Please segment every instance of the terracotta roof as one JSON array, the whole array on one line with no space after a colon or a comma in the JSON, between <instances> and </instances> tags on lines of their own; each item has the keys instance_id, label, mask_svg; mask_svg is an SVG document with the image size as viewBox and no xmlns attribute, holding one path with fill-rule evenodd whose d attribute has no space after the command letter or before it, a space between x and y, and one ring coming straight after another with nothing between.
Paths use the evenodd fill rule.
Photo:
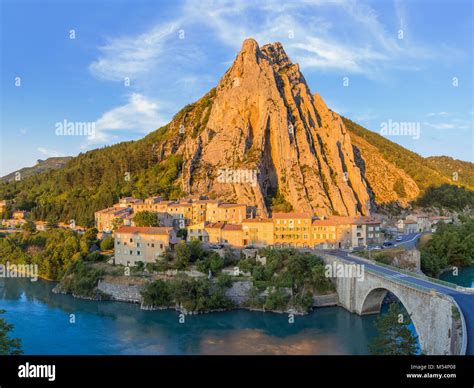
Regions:
<instances>
[{"instance_id":1,"label":"terracotta roof","mask_svg":"<svg viewBox=\"0 0 474 388\"><path fill-rule=\"evenodd\" d=\"M314 220L312 224L312 225L317 226L333 226L338 225L351 224L352 220L349 216L346 220L329 218L331 219L322 219Z\"/></svg>"},{"instance_id":2,"label":"terracotta roof","mask_svg":"<svg viewBox=\"0 0 474 388\"><path fill-rule=\"evenodd\" d=\"M245 219L241 222L244 223L273 223L273 221L274 220L266 218L268 219Z\"/></svg>"},{"instance_id":3,"label":"terracotta roof","mask_svg":"<svg viewBox=\"0 0 474 388\"><path fill-rule=\"evenodd\" d=\"M363 216L359 217L354 217L354 224L364 225L365 224L380 224L381 222L381 220L373 217L366 216Z\"/></svg>"},{"instance_id":4,"label":"terracotta roof","mask_svg":"<svg viewBox=\"0 0 474 388\"><path fill-rule=\"evenodd\" d=\"M132 234L148 234L165 235L169 234L169 232L174 229L170 227L139 227L123 226L121 227L115 231L116 235L117 233Z\"/></svg>"},{"instance_id":5,"label":"terracotta roof","mask_svg":"<svg viewBox=\"0 0 474 388\"><path fill-rule=\"evenodd\" d=\"M404 224L417 224L417 222L413 220L402 220Z\"/></svg>"},{"instance_id":6,"label":"terracotta roof","mask_svg":"<svg viewBox=\"0 0 474 388\"><path fill-rule=\"evenodd\" d=\"M211 223L205 226L207 228L216 228L221 229L224 225L224 223L222 222L217 222L215 223Z\"/></svg>"},{"instance_id":7,"label":"terracotta roof","mask_svg":"<svg viewBox=\"0 0 474 388\"><path fill-rule=\"evenodd\" d=\"M307 218L312 218L312 214L311 213L303 212L294 212L286 213L276 212L278 213L273 213L272 217L275 219L288 219Z\"/></svg>"},{"instance_id":8,"label":"terracotta roof","mask_svg":"<svg viewBox=\"0 0 474 388\"><path fill-rule=\"evenodd\" d=\"M242 225L240 224L226 224L223 226L223 230L242 230Z\"/></svg>"},{"instance_id":9,"label":"terracotta roof","mask_svg":"<svg viewBox=\"0 0 474 388\"><path fill-rule=\"evenodd\" d=\"M219 207L230 208L234 207L238 207L247 206L243 204L224 203L223 203L219 205Z\"/></svg>"},{"instance_id":10,"label":"terracotta roof","mask_svg":"<svg viewBox=\"0 0 474 388\"><path fill-rule=\"evenodd\" d=\"M97 213L103 214L108 213L118 213L127 212L131 212L131 208L127 207L111 207L109 208L103 209L96 212Z\"/></svg>"},{"instance_id":11,"label":"terracotta roof","mask_svg":"<svg viewBox=\"0 0 474 388\"><path fill-rule=\"evenodd\" d=\"M312 225L319 226L346 225L350 225L354 224L358 225L371 224L380 224L381 222L380 220L372 217L364 216L357 217L353 216L333 216L323 219L318 219L313 221Z\"/></svg>"},{"instance_id":12,"label":"terracotta roof","mask_svg":"<svg viewBox=\"0 0 474 388\"><path fill-rule=\"evenodd\" d=\"M428 216L428 214L424 213L413 213L408 216L410 216L420 218L427 218Z\"/></svg>"},{"instance_id":13,"label":"terracotta roof","mask_svg":"<svg viewBox=\"0 0 474 388\"><path fill-rule=\"evenodd\" d=\"M209 200L193 200L193 203L202 204L202 203L209 204L207 203L211 204L211 203L213 204L217 204L221 202L218 200L213 200L207 199Z\"/></svg>"},{"instance_id":14,"label":"terracotta roof","mask_svg":"<svg viewBox=\"0 0 474 388\"><path fill-rule=\"evenodd\" d=\"M169 204L169 207L192 207L192 204L190 203L173 203Z\"/></svg>"}]
</instances>

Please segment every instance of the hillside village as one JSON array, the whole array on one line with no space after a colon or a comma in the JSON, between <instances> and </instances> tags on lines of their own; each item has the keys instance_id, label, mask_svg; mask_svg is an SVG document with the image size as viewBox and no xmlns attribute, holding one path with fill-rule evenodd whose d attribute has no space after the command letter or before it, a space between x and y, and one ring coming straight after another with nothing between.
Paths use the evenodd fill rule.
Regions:
<instances>
[{"instance_id":1,"label":"hillside village","mask_svg":"<svg viewBox=\"0 0 474 388\"><path fill-rule=\"evenodd\" d=\"M326 217L304 212L275 212L269 218L258 217L255 207L242 204L228 203L202 196L190 196L174 201L164 200L158 196L142 199L125 196L112 206L95 212L95 224L99 238L103 239L111 235L114 239L114 263L128 266L140 263L154 263L161 258L168 249L173 250L176 244L184 240L202 242L206 248L222 248L226 246L234 248L250 248L277 247L356 250L361 249L384 249L384 241L399 235L407 235L434 231L438 222L449 223L454 219L448 216L430 215L419 212L410 213L403 217L390 217L383 215L361 216L332 216ZM2 226L9 232L21 231L21 227L27 222L29 212L18 210L13 212L12 218L2 220ZM133 218L140 213L152 214L155 218L152 226L137 225ZM86 228L76 225L73 220L68 224L59 222L57 227L75 230L83 234ZM48 221L38 220L33 222L37 231L45 231L48 227ZM1 201L0 206L6 206L7 201Z\"/></svg>"}]
</instances>

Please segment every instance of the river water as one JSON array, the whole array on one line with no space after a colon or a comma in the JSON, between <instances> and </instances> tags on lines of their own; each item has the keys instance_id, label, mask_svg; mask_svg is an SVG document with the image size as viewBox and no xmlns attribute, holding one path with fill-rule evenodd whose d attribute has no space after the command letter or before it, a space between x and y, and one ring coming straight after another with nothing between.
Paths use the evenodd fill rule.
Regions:
<instances>
[{"instance_id":1,"label":"river water","mask_svg":"<svg viewBox=\"0 0 474 388\"><path fill-rule=\"evenodd\" d=\"M448 271L444 273L440 276L440 279L462 286L467 287L474 288L474 265L471 266L460 268L456 276L452 271Z\"/></svg>"},{"instance_id":2,"label":"river water","mask_svg":"<svg viewBox=\"0 0 474 388\"><path fill-rule=\"evenodd\" d=\"M321 355L350 354L368 354L368 343L376 334L374 326L375 315L361 317L338 307L320 308L305 316L295 316L295 323L289 324L287 314L252 312L243 310L187 316L184 323L179 323L179 313L175 311L143 311L135 304L105 301L100 302L76 299L68 295L57 295L50 292L55 284L40 280L35 283L25 279L1 279L0 284L0 309L8 310L4 317L15 326L13 336L21 338L24 353L31 355L85 355L190 354L317 354Z\"/></svg>"}]
</instances>

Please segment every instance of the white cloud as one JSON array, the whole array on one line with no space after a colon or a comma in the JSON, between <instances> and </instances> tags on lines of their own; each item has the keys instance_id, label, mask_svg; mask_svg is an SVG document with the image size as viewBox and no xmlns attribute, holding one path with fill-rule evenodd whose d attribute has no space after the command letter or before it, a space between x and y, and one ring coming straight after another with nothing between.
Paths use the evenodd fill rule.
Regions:
<instances>
[{"instance_id":1,"label":"white cloud","mask_svg":"<svg viewBox=\"0 0 474 388\"><path fill-rule=\"evenodd\" d=\"M364 48L354 48L315 37L309 37L305 43L294 43L292 47L304 51L300 57L299 62L303 68L315 67L323 69L335 69L350 73L363 73L368 69L367 65L374 61L386 61L388 58L383 54L377 52L368 46Z\"/></svg>"},{"instance_id":2,"label":"white cloud","mask_svg":"<svg viewBox=\"0 0 474 388\"><path fill-rule=\"evenodd\" d=\"M121 81L126 77L133 78L152 70L163 56L163 54L166 50L166 43L173 34L177 33L178 25L178 21L156 26L147 32L136 36L111 39L105 46L99 48L100 54L99 58L90 64L89 69L98 77L109 80Z\"/></svg>"},{"instance_id":3,"label":"white cloud","mask_svg":"<svg viewBox=\"0 0 474 388\"><path fill-rule=\"evenodd\" d=\"M348 73L359 73L371 78L381 78L384 69L390 67L408 70L419 70L423 67L420 61L446 57L446 50L452 56L457 54L446 47L429 47L416 43L412 36L407 36L407 18L408 13L404 4L396 1L392 18L389 22L382 23L376 11L370 6L357 1L305 0L296 2L283 2L275 0L263 0L258 2L242 1L208 1L202 0L198 3L188 0L184 8L184 19L204 24L215 31L218 39L237 50L244 38L253 37L261 44L280 40L292 59L301 64L303 71L312 68ZM405 34L404 39L400 41L397 34L399 29L403 29ZM252 16L260 15L258 21Z\"/></svg>"},{"instance_id":4,"label":"white cloud","mask_svg":"<svg viewBox=\"0 0 474 388\"><path fill-rule=\"evenodd\" d=\"M95 134L91 140L93 143L102 143L111 140L120 131L127 131L137 133L146 133L152 131L165 124L164 120L160 117L159 110L159 105L155 102L138 93L133 93L128 98L128 102L121 106L112 109L104 113L95 123Z\"/></svg>"},{"instance_id":5,"label":"white cloud","mask_svg":"<svg viewBox=\"0 0 474 388\"><path fill-rule=\"evenodd\" d=\"M38 147L37 150L39 152L44 156L48 157L58 157L65 156L65 154L63 152L46 148L42 147Z\"/></svg>"},{"instance_id":6,"label":"white cloud","mask_svg":"<svg viewBox=\"0 0 474 388\"><path fill-rule=\"evenodd\" d=\"M416 71L423 69L427 60L449 60L461 54L442 44L430 46L415 41L415 34L410 30L408 6L399 0L394 0L392 13L387 13L382 20L376 9L369 4L354 0L301 0L297 2L283 2L279 0L262 0L255 2L244 0L186 0L177 10L179 17L157 25L138 35L109 39L105 45L99 48L99 57L88 66L92 73L101 78L109 80L122 81L124 77L140 78L138 90L142 92L152 80L163 76L165 67L167 78L179 82L179 78L189 78L205 72L208 67L202 63L201 46L196 46L193 37L202 36L209 37L211 47L218 41L237 51L245 37L253 37L261 44L277 41L281 41L291 58L302 65L303 71L313 68L348 74L353 73L362 74L370 78L383 78L388 68ZM177 39L180 30L185 32L186 39ZM405 33L403 39L398 39L399 28Z\"/></svg>"}]
</instances>

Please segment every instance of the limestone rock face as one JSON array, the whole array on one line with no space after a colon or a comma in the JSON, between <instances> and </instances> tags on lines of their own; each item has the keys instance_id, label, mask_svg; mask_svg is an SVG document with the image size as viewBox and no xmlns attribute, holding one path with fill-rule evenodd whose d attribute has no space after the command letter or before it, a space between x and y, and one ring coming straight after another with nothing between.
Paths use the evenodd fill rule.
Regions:
<instances>
[{"instance_id":1,"label":"limestone rock face","mask_svg":"<svg viewBox=\"0 0 474 388\"><path fill-rule=\"evenodd\" d=\"M177 153L183 155L182 186L184 191L194 194L208 194L227 200L256 205L261 215L268 215L268 197L277 192L297 211L311 212L320 216L333 214L346 215L368 214L370 206L369 189L364 177L356 163L351 139L340 117L329 109L319 95L311 93L298 65L291 62L280 43L268 44L260 48L255 40L247 38L232 65L220 80L214 92L200 100L187 117L175 118L170 127L175 136L173 140L162 145L162 155Z\"/></svg>"},{"instance_id":2,"label":"limestone rock face","mask_svg":"<svg viewBox=\"0 0 474 388\"><path fill-rule=\"evenodd\" d=\"M183 171L189 171L187 191L199 193L210 192L221 198L255 204L262 214L267 214L266 196L277 191L297 210L312 212L319 215L339 214L344 215L366 214L369 203L368 187L355 163L351 140L339 116L329 110L319 95L312 95L298 65L291 63L280 43L269 44L260 48L254 40L248 39L244 43L233 64L219 82L205 130L192 143L184 145L186 157ZM252 176L255 171L257 178L255 182L245 177ZM222 171L230 171L222 180Z\"/></svg>"}]
</instances>

